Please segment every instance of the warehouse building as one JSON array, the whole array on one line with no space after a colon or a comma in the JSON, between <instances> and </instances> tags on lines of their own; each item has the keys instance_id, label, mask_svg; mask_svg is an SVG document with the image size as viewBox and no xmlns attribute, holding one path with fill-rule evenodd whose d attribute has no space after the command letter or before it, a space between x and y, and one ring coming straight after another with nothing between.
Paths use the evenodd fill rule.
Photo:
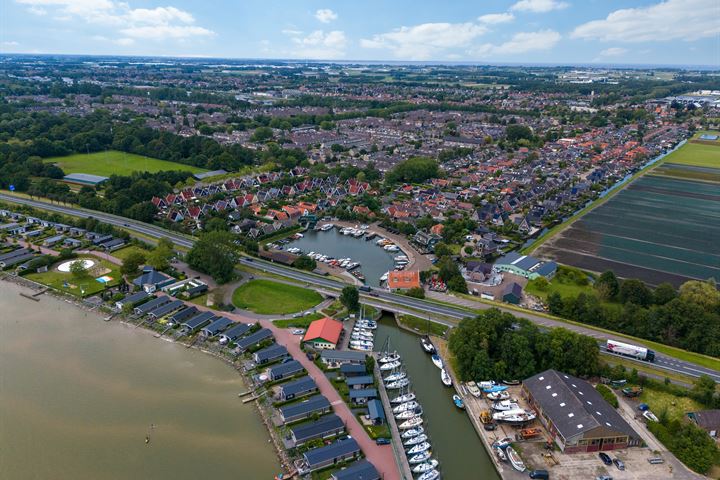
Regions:
<instances>
[{"instance_id":1,"label":"warehouse building","mask_svg":"<svg viewBox=\"0 0 720 480\"><path fill-rule=\"evenodd\" d=\"M506 272L521 276L531 280L541 277L545 277L547 279L551 279L557 271L557 264L551 261L545 262L529 255L521 255L516 252L511 252L499 259L494 265L495 270L501 272Z\"/></svg>"}]
</instances>

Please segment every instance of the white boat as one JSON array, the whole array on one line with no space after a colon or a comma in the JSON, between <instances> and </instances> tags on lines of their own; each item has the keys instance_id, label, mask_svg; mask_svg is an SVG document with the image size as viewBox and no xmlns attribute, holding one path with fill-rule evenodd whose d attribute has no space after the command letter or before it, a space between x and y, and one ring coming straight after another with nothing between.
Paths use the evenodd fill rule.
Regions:
<instances>
[{"instance_id":1,"label":"white boat","mask_svg":"<svg viewBox=\"0 0 720 480\"><path fill-rule=\"evenodd\" d=\"M498 447L493 448L493 449L498 458L502 461L506 461L507 459L507 457L503 449Z\"/></svg>"},{"instance_id":2,"label":"white boat","mask_svg":"<svg viewBox=\"0 0 720 480\"><path fill-rule=\"evenodd\" d=\"M401 362L399 361L393 361L395 362L386 363L381 365L380 370L383 371L392 370L397 368L401 366Z\"/></svg>"},{"instance_id":3,"label":"white boat","mask_svg":"<svg viewBox=\"0 0 720 480\"><path fill-rule=\"evenodd\" d=\"M383 247L385 251L392 252L396 252L400 250L399 247L393 244L391 244Z\"/></svg>"},{"instance_id":4,"label":"white boat","mask_svg":"<svg viewBox=\"0 0 720 480\"><path fill-rule=\"evenodd\" d=\"M389 276L389 272L387 272L380 277L380 282L386 282Z\"/></svg>"},{"instance_id":5,"label":"white boat","mask_svg":"<svg viewBox=\"0 0 720 480\"><path fill-rule=\"evenodd\" d=\"M466 384L468 392L473 396L479 399L482 395L482 393L475 383L471 381Z\"/></svg>"},{"instance_id":6,"label":"white boat","mask_svg":"<svg viewBox=\"0 0 720 480\"><path fill-rule=\"evenodd\" d=\"M408 259L409 258L405 255L399 255L394 257L394 261L407 261Z\"/></svg>"},{"instance_id":7,"label":"white boat","mask_svg":"<svg viewBox=\"0 0 720 480\"><path fill-rule=\"evenodd\" d=\"M536 414L529 410L520 409L511 410L498 412L493 414L492 416L494 420L509 423L519 424L531 421L536 418Z\"/></svg>"},{"instance_id":8,"label":"white boat","mask_svg":"<svg viewBox=\"0 0 720 480\"><path fill-rule=\"evenodd\" d=\"M373 346L373 342L364 340L351 340L350 344L352 345L372 348Z\"/></svg>"},{"instance_id":9,"label":"white boat","mask_svg":"<svg viewBox=\"0 0 720 480\"><path fill-rule=\"evenodd\" d=\"M487 398L493 401L499 401L506 400L510 398L510 396L509 392L505 391L500 391L498 392L493 392L486 394Z\"/></svg>"},{"instance_id":10,"label":"white boat","mask_svg":"<svg viewBox=\"0 0 720 480\"><path fill-rule=\"evenodd\" d=\"M391 399L391 403L398 404L404 403L412 401L416 399L416 395L412 392L408 392L408 393L400 395Z\"/></svg>"},{"instance_id":11,"label":"white boat","mask_svg":"<svg viewBox=\"0 0 720 480\"><path fill-rule=\"evenodd\" d=\"M372 320L360 320L354 325L357 327L373 330L377 329L377 322L376 322Z\"/></svg>"},{"instance_id":12,"label":"white boat","mask_svg":"<svg viewBox=\"0 0 720 480\"><path fill-rule=\"evenodd\" d=\"M422 415L422 410L423 409L419 408L416 410L407 410L402 412L395 415L395 418L399 420L406 420L417 417Z\"/></svg>"},{"instance_id":13,"label":"white boat","mask_svg":"<svg viewBox=\"0 0 720 480\"><path fill-rule=\"evenodd\" d=\"M657 416L652 412L649 410L647 410L642 413L643 417L650 421L655 422L659 422L659 420Z\"/></svg>"},{"instance_id":14,"label":"white boat","mask_svg":"<svg viewBox=\"0 0 720 480\"><path fill-rule=\"evenodd\" d=\"M389 383L397 381L404 379L406 379L407 375L407 373L403 372L396 372L389 375L383 379L386 383Z\"/></svg>"},{"instance_id":15,"label":"white boat","mask_svg":"<svg viewBox=\"0 0 720 480\"><path fill-rule=\"evenodd\" d=\"M389 389L398 389L403 388L409 385L409 379L405 378L400 380L386 384L386 388Z\"/></svg>"},{"instance_id":16,"label":"white boat","mask_svg":"<svg viewBox=\"0 0 720 480\"><path fill-rule=\"evenodd\" d=\"M429 450L425 450L427 451L421 452L409 458L408 461L411 464L423 463L424 462L430 458L431 454Z\"/></svg>"},{"instance_id":17,"label":"white boat","mask_svg":"<svg viewBox=\"0 0 720 480\"><path fill-rule=\"evenodd\" d=\"M410 438L411 438L422 435L424 433L424 429L422 426L418 426L414 428L412 428L407 430L401 434L401 438L405 439Z\"/></svg>"},{"instance_id":18,"label":"white boat","mask_svg":"<svg viewBox=\"0 0 720 480\"><path fill-rule=\"evenodd\" d=\"M439 355L435 354L434 353L431 357L433 364L437 367L441 369L445 368L444 367L442 359Z\"/></svg>"},{"instance_id":19,"label":"white boat","mask_svg":"<svg viewBox=\"0 0 720 480\"><path fill-rule=\"evenodd\" d=\"M427 335L426 335L422 337L421 338L421 345L423 349L426 353L434 354L436 351L436 349Z\"/></svg>"},{"instance_id":20,"label":"white boat","mask_svg":"<svg viewBox=\"0 0 720 480\"><path fill-rule=\"evenodd\" d=\"M424 463L419 464L412 468L413 473L422 473L427 472L434 469L438 466L438 462L436 459L432 459Z\"/></svg>"},{"instance_id":21,"label":"white boat","mask_svg":"<svg viewBox=\"0 0 720 480\"><path fill-rule=\"evenodd\" d=\"M391 352L393 353L388 353L382 356L378 359L378 362L382 364L387 363L398 361L401 359L400 355L396 352Z\"/></svg>"},{"instance_id":22,"label":"white boat","mask_svg":"<svg viewBox=\"0 0 720 480\"><path fill-rule=\"evenodd\" d=\"M423 420L422 417L418 416L399 424L398 428L403 430L412 429L419 426L423 424Z\"/></svg>"},{"instance_id":23,"label":"white boat","mask_svg":"<svg viewBox=\"0 0 720 480\"><path fill-rule=\"evenodd\" d=\"M431 446L429 442L423 442L414 446L410 449L407 452L408 455L414 455L428 450L432 447Z\"/></svg>"},{"instance_id":24,"label":"white boat","mask_svg":"<svg viewBox=\"0 0 720 480\"><path fill-rule=\"evenodd\" d=\"M351 340L356 341L363 341L372 342L375 338L371 335L364 334L360 333L352 333L351 336Z\"/></svg>"},{"instance_id":25,"label":"white boat","mask_svg":"<svg viewBox=\"0 0 720 480\"><path fill-rule=\"evenodd\" d=\"M321 228L322 231L327 231L331 230L334 226L333 224L323 224Z\"/></svg>"},{"instance_id":26,"label":"white boat","mask_svg":"<svg viewBox=\"0 0 720 480\"><path fill-rule=\"evenodd\" d=\"M439 479L440 475L439 471L435 469L432 469L428 471L419 476L417 480L435 480Z\"/></svg>"},{"instance_id":27,"label":"white boat","mask_svg":"<svg viewBox=\"0 0 720 480\"><path fill-rule=\"evenodd\" d=\"M413 400L401 404L393 408L393 413L397 414L398 413L409 410L413 410L419 407L420 405L417 401Z\"/></svg>"},{"instance_id":28,"label":"white boat","mask_svg":"<svg viewBox=\"0 0 720 480\"><path fill-rule=\"evenodd\" d=\"M526 468L522 460L515 450L509 445L505 450L507 457L514 469L520 472L525 472Z\"/></svg>"},{"instance_id":29,"label":"white boat","mask_svg":"<svg viewBox=\"0 0 720 480\"><path fill-rule=\"evenodd\" d=\"M444 368L442 369L441 370L441 380L444 385L448 387L452 386L452 379L451 377Z\"/></svg>"},{"instance_id":30,"label":"white boat","mask_svg":"<svg viewBox=\"0 0 720 480\"><path fill-rule=\"evenodd\" d=\"M362 328L358 327L355 327L352 332L352 333L356 333L366 335L374 335L372 330Z\"/></svg>"},{"instance_id":31,"label":"white boat","mask_svg":"<svg viewBox=\"0 0 720 480\"><path fill-rule=\"evenodd\" d=\"M355 350L367 352L371 352L373 347L370 347L358 345L353 345L351 344L349 348Z\"/></svg>"},{"instance_id":32,"label":"white boat","mask_svg":"<svg viewBox=\"0 0 720 480\"><path fill-rule=\"evenodd\" d=\"M498 411L508 411L520 409L519 404L513 401L509 400L504 400L497 402L493 403L492 409Z\"/></svg>"},{"instance_id":33,"label":"white boat","mask_svg":"<svg viewBox=\"0 0 720 480\"><path fill-rule=\"evenodd\" d=\"M427 436L426 434L421 434L414 437L412 437L404 442L404 445L408 447L421 443L426 441L428 437Z\"/></svg>"}]
</instances>

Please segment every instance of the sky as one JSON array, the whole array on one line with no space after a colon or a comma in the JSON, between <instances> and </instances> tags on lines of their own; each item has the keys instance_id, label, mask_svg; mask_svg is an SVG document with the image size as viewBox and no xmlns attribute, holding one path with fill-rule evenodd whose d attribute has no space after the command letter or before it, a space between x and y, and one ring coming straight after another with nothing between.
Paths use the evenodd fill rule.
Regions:
<instances>
[{"instance_id":1,"label":"sky","mask_svg":"<svg viewBox=\"0 0 720 480\"><path fill-rule=\"evenodd\" d=\"M284 59L471 62L488 63L514 63L711 65L720 67L720 0L324 0L126 0L0 0L0 53L42 53Z\"/></svg>"}]
</instances>

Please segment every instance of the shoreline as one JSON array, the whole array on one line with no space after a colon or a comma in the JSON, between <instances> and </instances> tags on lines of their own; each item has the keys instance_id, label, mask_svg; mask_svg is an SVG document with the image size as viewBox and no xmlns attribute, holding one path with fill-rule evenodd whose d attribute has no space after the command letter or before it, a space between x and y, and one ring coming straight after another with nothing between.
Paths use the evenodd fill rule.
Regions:
<instances>
[{"instance_id":1,"label":"shoreline","mask_svg":"<svg viewBox=\"0 0 720 480\"><path fill-rule=\"evenodd\" d=\"M98 319L107 322L117 322L127 327L136 328L141 327L144 332L158 334L153 330L144 326L142 322L138 324L131 322L124 314L103 309L100 305L91 306L82 300L58 291L46 286L24 278L7 274L0 276L0 281L17 286L18 296L28 300L31 300L23 290L30 290L32 299L39 302L39 297L46 294L60 301L70 304L86 313L90 312L97 315ZM256 399L252 403L268 433L268 442L273 444L280 468L286 472L293 472L292 464L284 449L280 448L281 443L273 429L269 414L261 407ZM222 361L236 371L240 377L245 389L251 389L253 385L237 364L229 359L209 350L166 337L152 335L157 339L183 346L208 355ZM102 313L107 313L107 317L103 317Z\"/></svg>"}]
</instances>

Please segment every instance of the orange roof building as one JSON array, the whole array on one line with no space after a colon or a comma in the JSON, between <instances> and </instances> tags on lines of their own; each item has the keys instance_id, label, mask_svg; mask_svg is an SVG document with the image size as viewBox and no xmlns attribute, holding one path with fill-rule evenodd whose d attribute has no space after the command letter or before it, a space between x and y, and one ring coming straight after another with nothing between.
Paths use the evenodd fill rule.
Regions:
<instances>
[{"instance_id":1,"label":"orange roof building","mask_svg":"<svg viewBox=\"0 0 720 480\"><path fill-rule=\"evenodd\" d=\"M310 325L302 341L309 344L318 349L335 349L340 339L341 334L343 330L343 323L328 317L325 318L313 321Z\"/></svg>"},{"instance_id":2,"label":"orange roof building","mask_svg":"<svg viewBox=\"0 0 720 480\"><path fill-rule=\"evenodd\" d=\"M408 289L420 287L420 277L418 271L391 271L388 276L387 285L389 290Z\"/></svg>"}]
</instances>

